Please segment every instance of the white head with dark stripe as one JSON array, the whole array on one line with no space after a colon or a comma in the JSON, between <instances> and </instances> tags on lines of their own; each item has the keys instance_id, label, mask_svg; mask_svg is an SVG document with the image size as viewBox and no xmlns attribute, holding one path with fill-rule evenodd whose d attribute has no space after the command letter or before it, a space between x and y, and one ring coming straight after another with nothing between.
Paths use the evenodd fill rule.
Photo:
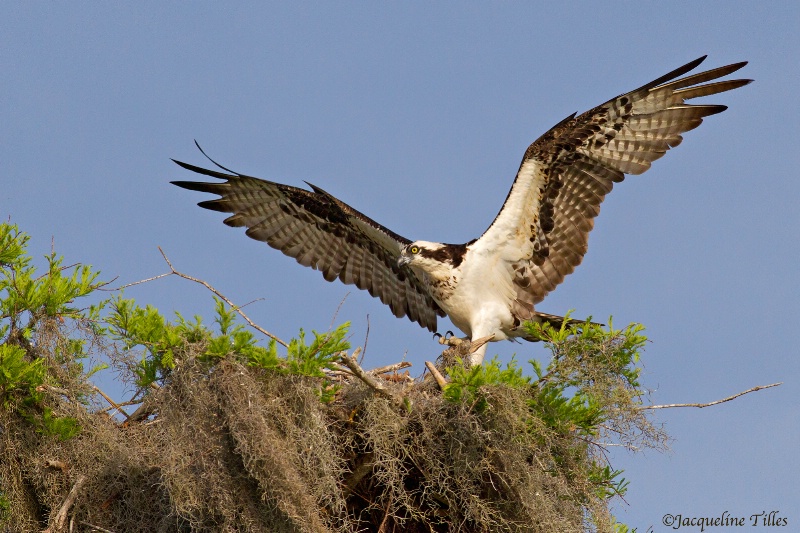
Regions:
<instances>
[{"instance_id":1,"label":"white head with dark stripe","mask_svg":"<svg viewBox=\"0 0 800 533\"><path fill-rule=\"evenodd\" d=\"M456 245L430 242L426 241L415 241L403 247L398 262L399 266L408 265L417 270L424 272L435 279L449 278L452 274L453 269L457 268L463 260L467 245Z\"/></svg>"}]
</instances>

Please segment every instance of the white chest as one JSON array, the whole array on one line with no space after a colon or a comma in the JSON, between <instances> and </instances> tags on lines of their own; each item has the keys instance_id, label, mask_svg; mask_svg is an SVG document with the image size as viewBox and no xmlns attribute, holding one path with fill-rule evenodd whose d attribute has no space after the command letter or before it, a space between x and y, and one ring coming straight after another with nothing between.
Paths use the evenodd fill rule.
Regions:
<instances>
[{"instance_id":1,"label":"white chest","mask_svg":"<svg viewBox=\"0 0 800 533\"><path fill-rule=\"evenodd\" d=\"M513 319L510 304L514 297L512 284L513 272L508 262L494 254L476 252L468 249L466 257L459 267L451 270L449 277L436 279L426 275L426 282L434 298L451 319L454 325L470 336L482 336L494 333L497 341L507 338L502 331L513 328Z\"/></svg>"}]
</instances>

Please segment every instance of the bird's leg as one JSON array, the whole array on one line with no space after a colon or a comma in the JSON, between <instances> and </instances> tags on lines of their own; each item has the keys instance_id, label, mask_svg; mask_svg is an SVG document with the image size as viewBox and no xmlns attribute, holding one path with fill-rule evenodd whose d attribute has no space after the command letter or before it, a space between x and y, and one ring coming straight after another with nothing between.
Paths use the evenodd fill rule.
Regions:
<instances>
[{"instance_id":1,"label":"bird's leg","mask_svg":"<svg viewBox=\"0 0 800 533\"><path fill-rule=\"evenodd\" d=\"M492 334L487 336L471 340L469 359L470 366L477 366L481 364L485 356L488 344L496 335Z\"/></svg>"}]
</instances>

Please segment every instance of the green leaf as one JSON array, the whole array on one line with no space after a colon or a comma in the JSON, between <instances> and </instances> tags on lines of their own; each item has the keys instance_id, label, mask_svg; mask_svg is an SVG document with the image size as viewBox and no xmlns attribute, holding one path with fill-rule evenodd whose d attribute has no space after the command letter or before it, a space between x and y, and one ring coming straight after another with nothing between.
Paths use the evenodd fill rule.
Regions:
<instances>
[{"instance_id":1,"label":"green leaf","mask_svg":"<svg viewBox=\"0 0 800 533\"><path fill-rule=\"evenodd\" d=\"M30 398L38 398L39 394L36 389L45 382L46 370L42 360L38 359L31 361L26 361L26 353L22 348L2 343L0 347L0 403L7 409L11 404Z\"/></svg>"}]
</instances>

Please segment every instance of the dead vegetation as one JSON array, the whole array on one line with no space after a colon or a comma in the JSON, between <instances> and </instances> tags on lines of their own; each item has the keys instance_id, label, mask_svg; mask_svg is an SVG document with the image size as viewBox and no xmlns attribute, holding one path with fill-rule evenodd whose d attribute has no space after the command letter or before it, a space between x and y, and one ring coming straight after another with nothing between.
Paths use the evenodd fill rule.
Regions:
<instances>
[{"instance_id":1,"label":"dead vegetation","mask_svg":"<svg viewBox=\"0 0 800 533\"><path fill-rule=\"evenodd\" d=\"M9 410L0 410L2 449L0 487L10 504L1 526L7 531L68 531L300 531L304 532L399 531L611 531L606 499L592 482L589 469L598 458L595 449L576 434L564 432L531 415L529 402L535 389L497 384L480 387L480 398L457 402L446 400L433 380L416 381L371 374L390 394L378 394L367 382L345 374L333 402L321 402L319 378L281 374L248 365L233 354L211 365L186 352L161 386L150 389L139 412L148 416L124 421L109 416L83 376L55 357L44 357L52 374L59 376L59 387L49 387L43 399L55 416L75 418L81 433L64 440L42 434L29 420ZM130 354L116 353L120 371L130 364Z\"/></svg>"},{"instance_id":2,"label":"dead vegetation","mask_svg":"<svg viewBox=\"0 0 800 533\"><path fill-rule=\"evenodd\" d=\"M606 446L664 448L667 435L648 418L657 408L712 405L740 395L707 404L644 406L637 362L645 340L638 326L609 331L588 323L583 328L530 330L543 337L553 356L546 366L534 364L535 377L525 377L514 361L504 366L494 360L472 370L458 364L469 346L460 345L443 353L437 366L425 363L432 373L418 379L409 377L406 362L371 371L363 370L349 350L344 325L306 343L303 332L288 344L259 329L272 340L267 348L235 322L235 313L218 300L217 334L197 321L167 321L153 308L142 309L120 296L80 310L71 303L99 288L91 269L78 265L69 273L54 254L48 257L49 272L38 276L25 252L27 237L10 224L0 224L0 531L9 532L368 532L622 532L609 512L610 502L624 493L626 484L605 458ZM89 354L109 360L117 378L134 390L131 400L118 405L90 382L91 373L83 364ZM278 341L287 349L285 355L277 354Z\"/></svg>"}]
</instances>

